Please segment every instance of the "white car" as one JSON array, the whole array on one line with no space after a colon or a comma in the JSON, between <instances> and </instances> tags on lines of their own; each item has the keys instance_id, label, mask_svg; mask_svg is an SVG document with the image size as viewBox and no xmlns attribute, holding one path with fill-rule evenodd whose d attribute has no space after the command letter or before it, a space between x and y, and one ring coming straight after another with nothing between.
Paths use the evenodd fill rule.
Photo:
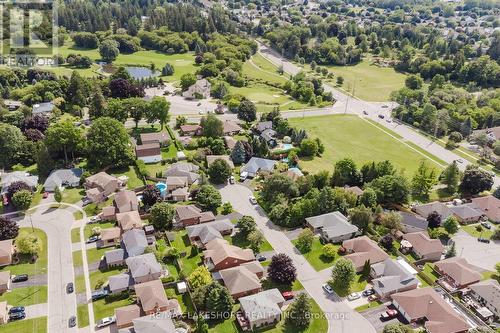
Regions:
<instances>
[{"instance_id":1,"label":"white car","mask_svg":"<svg viewBox=\"0 0 500 333\"><path fill-rule=\"evenodd\" d=\"M258 204L257 203L257 201L255 197L254 196L250 196L252 197L249 197L249 201L254 205Z\"/></svg>"},{"instance_id":2,"label":"white car","mask_svg":"<svg viewBox=\"0 0 500 333\"><path fill-rule=\"evenodd\" d=\"M100 328L108 326L116 322L116 318L114 317L106 317L102 319L97 323L97 327Z\"/></svg>"},{"instance_id":3,"label":"white car","mask_svg":"<svg viewBox=\"0 0 500 333\"><path fill-rule=\"evenodd\" d=\"M244 172L246 171L240 173L240 181L242 182L246 180L248 176L248 172Z\"/></svg>"},{"instance_id":4,"label":"white car","mask_svg":"<svg viewBox=\"0 0 500 333\"><path fill-rule=\"evenodd\" d=\"M101 218L98 216L94 216L90 218L88 223L90 224L99 222Z\"/></svg>"},{"instance_id":5,"label":"white car","mask_svg":"<svg viewBox=\"0 0 500 333\"><path fill-rule=\"evenodd\" d=\"M353 292L355 293L350 293L352 294L348 295L348 299L349 301L353 301L362 297L361 296L359 293Z\"/></svg>"},{"instance_id":6,"label":"white car","mask_svg":"<svg viewBox=\"0 0 500 333\"><path fill-rule=\"evenodd\" d=\"M326 292L329 294L333 294L334 292L332 288L329 284L323 284L322 287L325 291Z\"/></svg>"}]
</instances>

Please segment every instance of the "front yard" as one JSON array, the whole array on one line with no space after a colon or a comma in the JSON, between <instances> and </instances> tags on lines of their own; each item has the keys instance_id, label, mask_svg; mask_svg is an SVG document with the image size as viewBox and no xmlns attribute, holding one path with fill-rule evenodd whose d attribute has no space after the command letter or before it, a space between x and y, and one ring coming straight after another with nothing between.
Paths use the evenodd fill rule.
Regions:
<instances>
[{"instance_id":1,"label":"front yard","mask_svg":"<svg viewBox=\"0 0 500 333\"><path fill-rule=\"evenodd\" d=\"M359 292L364 291L366 287L368 282L366 277L365 277L360 274L356 274L355 280L351 283L350 288L349 290L345 290L341 289L336 286L332 286L336 294L340 297L345 297L354 292Z\"/></svg>"},{"instance_id":2,"label":"front yard","mask_svg":"<svg viewBox=\"0 0 500 333\"><path fill-rule=\"evenodd\" d=\"M469 234L473 237L477 238L482 237L480 238L490 239L494 233L495 227L496 226L492 226L490 230L482 226L478 223L477 224L473 224L462 226L460 228Z\"/></svg>"},{"instance_id":3,"label":"front yard","mask_svg":"<svg viewBox=\"0 0 500 333\"><path fill-rule=\"evenodd\" d=\"M1 333L22 333L26 332L33 333L47 333L47 317L37 317L39 318L28 319L20 321L16 321L1 325Z\"/></svg>"},{"instance_id":4,"label":"front yard","mask_svg":"<svg viewBox=\"0 0 500 333\"><path fill-rule=\"evenodd\" d=\"M93 302L93 305L96 323L101 319L105 317L114 316L114 309L125 306L133 304L134 302L127 293L125 293L115 296L109 296L104 299L98 300Z\"/></svg>"},{"instance_id":5,"label":"front yard","mask_svg":"<svg viewBox=\"0 0 500 333\"><path fill-rule=\"evenodd\" d=\"M32 286L28 287L20 288L13 289L7 292L0 296L0 301L7 301L8 304L12 306L27 306L35 304L46 303L47 301L47 286Z\"/></svg>"},{"instance_id":6,"label":"front yard","mask_svg":"<svg viewBox=\"0 0 500 333\"><path fill-rule=\"evenodd\" d=\"M323 255L323 245L318 237L314 237L313 243L310 252L301 252L301 253L311 265L315 270L320 271L327 268L331 267L335 261L337 257L332 259L328 258ZM295 246L297 244L297 240L293 240L292 242ZM334 245L338 251L339 245Z\"/></svg>"}]
</instances>

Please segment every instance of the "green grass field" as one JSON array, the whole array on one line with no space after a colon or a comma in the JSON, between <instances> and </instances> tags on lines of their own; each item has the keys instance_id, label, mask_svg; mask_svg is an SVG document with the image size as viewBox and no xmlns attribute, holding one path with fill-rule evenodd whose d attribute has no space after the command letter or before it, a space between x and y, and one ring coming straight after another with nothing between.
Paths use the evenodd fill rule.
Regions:
<instances>
[{"instance_id":1,"label":"green grass field","mask_svg":"<svg viewBox=\"0 0 500 333\"><path fill-rule=\"evenodd\" d=\"M283 85L288 79L287 77L278 73L278 68L273 64L259 54L255 54L251 59L243 64L243 75L249 79L261 81L268 82L272 84L276 84Z\"/></svg>"},{"instance_id":2,"label":"green grass field","mask_svg":"<svg viewBox=\"0 0 500 333\"><path fill-rule=\"evenodd\" d=\"M482 237L480 238L490 239L494 232L495 228L496 227L492 226L492 229L487 229L479 224L473 224L469 225L461 226L462 231L463 230L472 236L476 238ZM476 230L476 226L477 228L479 225L481 230L480 231Z\"/></svg>"},{"instance_id":3,"label":"green grass field","mask_svg":"<svg viewBox=\"0 0 500 333\"><path fill-rule=\"evenodd\" d=\"M186 231L182 229L182 231L177 232L174 241L170 243L172 246L178 249L180 253L185 253L185 255L180 257L181 269L187 276L196 268L201 265L202 260L200 251L196 247L191 245Z\"/></svg>"},{"instance_id":4,"label":"green grass field","mask_svg":"<svg viewBox=\"0 0 500 333\"><path fill-rule=\"evenodd\" d=\"M0 326L0 332L5 333L22 333L26 332L35 333L47 333L47 317L38 317L38 318L22 320L23 321L16 321L5 324Z\"/></svg>"},{"instance_id":5,"label":"green grass field","mask_svg":"<svg viewBox=\"0 0 500 333\"><path fill-rule=\"evenodd\" d=\"M85 327L89 325L89 321L88 306L87 304L81 304L77 306L77 311L78 327L80 328Z\"/></svg>"},{"instance_id":6,"label":"green grass field","mask_svg":"<svg viewBox=\"0 0 500 333\"><path fill-rule=\"evenodd\" d=\"M390 97L390 93L403 87L406 76L404 74L397 72L392 68L388 67L380 67L372 64L370 59L368 58L353 66L320 66L326 67L335 75L331 83L336 83L337 76L341 76L345 79L341 88L352 94L354 88L354 95L359 98L368 101L375 101L377 102L388 101ZM305 69L311 69L307 65Z\"/></svg>"},{"instance_id":7,"label":"green grass field","mask_svg":"<svg viewBox=\"0 0 500 333\"><path fill-rule=\"evenodd\" d=\"M0 297L0 301L7 301L8 304L12 306L27 306L35 304L46 303L47 301L47 286L31 286L29 287L17 288L5 293Z\"/></svg>"},{"instance_id":8,"label":"green grass field","mask_svg":"<svg viewBox=\"0 0 500 333\"><path fill-rule=\"evenodd\" d=\"M311 265L314 269L318 271L331 267L334 263L336 258L332 259L323 256L323 246L320 241L318 237L315 237L310 251L308 252L301 252L304 257ZM297 239L291 242L295 245L297 243ZM335 246L338 247L340 246Z\"/></svg>"},{"instance_id":9,"label":"green grass field","mask_svg":"<svg viewBox=\"0 0 500 333\"><path fill-rule=\"evenodd\" d=\"M332 171L335 162L346 157L351 157L360 168L365 162L374 161L390 160L398 169L403 169L408 176L412 176L418 167L420 161L426 157L397 140L365 120L353 115L334 115L303 118L293 118L289 120L292 126L306 130L310 137L319 137L325 146L325 151L322 157L311 160L304 160L300 162L301 167L312 173L324 170ZM435 168L441 168L438 164L430 162Z\"/></svg>"},{"instance_id":10,"label":"green grass field","mask_svg":"<svg viewBox=\"0 0 500 333\"><path fill-rule=\"evenodd\" d=\"M95 321L97 322L101 319L105 317L114 316L114 309L125 306L130 305L134 303L132 299L130 299L128 295L124 293L121 298L115 299L116 298L111 299L108 297L105 299L98 300L93 303L94 312L95 316Z\"/></svg>"}]
</instances>

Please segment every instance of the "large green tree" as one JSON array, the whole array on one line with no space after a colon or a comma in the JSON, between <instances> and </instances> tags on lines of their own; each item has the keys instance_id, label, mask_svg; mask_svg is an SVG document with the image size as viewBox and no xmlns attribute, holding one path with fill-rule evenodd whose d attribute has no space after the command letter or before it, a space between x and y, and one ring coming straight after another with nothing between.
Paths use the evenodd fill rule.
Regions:
<instances>
[{"instance_id":1,"label":"large green tree","mask_svg":"<svg viewBox=\"0 0 500 333\"><path fill-rule=\"evenodd\" d=\"M456 161L453 161L452 163L445 168L442 172L440 176L440 179L441 183L447 186L447 191L450 193L454 193L457 191L460 180L461 174Z\"/></svg>"},{"instance_id":2,"label":"large green tree","mask_svg":"<svg viewBox=\"0 0 500 333\"><path fill-rule=\"evenodd\" d=\"M360 231L365 232L373 222L373 218L371 209L367 208L363 205L353 208L349 211L350 222L354 225L358 227Z\"/></svg>"},{"instance_id":3,"label":"large green tree","mask_svg":"<svg viewBox=\"0 0 500 333\"><path fill-rule=\"evenodd\" d=\"M60 121L55 123L48 128L45 134L45 144L49 151L56 154L63 153L64 159L67 164L68 161L68 155L71 154L73 158L75 153L83 152L85 146L85 142L82 130L74 125L71 121L67 120L68 121Z\"/></svg>"},{"instance_id":4,"label":"large green tree","mask_svg":"<svg viewBox=\"0 0 500 333\"><path fill-rule=\"evenodd\" d=\"M301 331L308 327L311 321L311 317L312 307L310 298L308 297L306 293L300 293L290 307L288 314L286 318L286 322L296 329Z\"/></svg>"},{"instance_id":5,"label":"large green tree","mask_svg":"<svg viewBox=\"0 0 500 333\"><path fill-rule=\"evenodd\" d=\"M0 168L8 168L17 162L18 155L22 149L23 143L25 140L23 135L19 128L12 125L0 123Z\"/></svg>"},{"instance_id":6,"label":"large green tree","mask_svg":"<svg viewBox=\"0 0 500 333\"><path fill-rule=\"evenodd\" d=\"M243 99L240 103L238 107L237 115L238 119L240 119L246 122L251 122L256 120L256 109L255 104L251 101L247 99Z\"/></svg>"},{"instance_id":7,"label":"large green tree","mask_svg":"<svg viewBox=\"0 0 500 333\"><path fill-rule=\"evenodd\" d=\"M196 196L196 200L204 212L205 211L211 211L215 214L217 213L217 209L221 206L222 202L221 196L219 192L216 188L211 185L202 185L199 190Z\"/></svg>"},{"instance_id":8,"label":"large green tree","mask_svg":"<svg viewBox=\"0 0 500 333\"><path fill-rule=\"evenodd\" d=\"M175 213L175 209L171 204L164 202L158 202L153 205L150 211L149 221L155 228L157 230L163 231L171 228L173 220Z\"/></svg>"},{"instance_id":9,"label":"large green tree","mask_svg":"<svg viewBox=\"0 0 500 333\"><path fill-rule=\"evenodd\" d=\"M213 114L209 114L206 116L202 117L200 124L202 129L202 132L203 136L208 137L214 137L214 138L223 136L223 122L219 119Z\"/></svg>"},{"instance_id":10,"label":"large green tree","mask_svg":"<svg viewBox=\"0 0 500 333\"><path fill-rule=\"evenodd\" d=\"M333 186L339 186L341 187L347 185L353 186L361 184L361 173L357 169L355 162L350 158L345 158L336 162L333 173L331 178L331 182Z\"/></svg>"},{"instance_id":11,"label":"large green tree","mask_svg":"<svg viewBox=\"0 0 500 333\"><path fill-rule=\"evenodd\" d=\"M412 190L414 194L427 197L430 191L437 180L437 174L436 169L428 165L428 163L424 160L422 160L419 165L419 167L413 177L412 182Z\"/></svg>"},{"instance_id":12,"label":"large green tree","mask_svg":"<svg viewBox=\"0 0 500 333\"><path fill-rule=\"evenodd\" d=\"M227 161L223 159L216 159L210 166L208 170L208 173L213 184L221 184L227 181L231 174L232 173L231 168Z\"/></svg>"},{"instance_id":13,"label":"large green tree","mask_svg":"<svg viewBox=\"0 0 500 333\"><path fill-rule=\"evenodd\" d=\"M351 284L355 279L356 275L356 270L354 265L351 260L343 258L339 258L335 263L332 269L331 279L329 282L334 288L339 289L343 292L347 292L350 290Z\"/></svg>"},{"instance_id":14,"label":"large green tree","mask_svg":"<svg viewBox=\"0 0 500 333\"><path fill-rule=\"evenodd\" d=\"M120 52L118 46L119 48L119 43L112 39L108 39L103 41L99 47L99 53L104 61L109 62L113 62L118 56Z\"/></svg>"},{"instance_id":15,"label":"large green tree","mask_svg":"<svg viewBox=\"0 0 500 333\"><path fill-rule=\"evenodd\" d=\"M367 184L367 187L371 188L375 191L377 198L378 202L382 204L404 204L408 203L410 191L410 187L406 178L403 175L398 174L394 175L388 175L380 177Z\"/></svg>"},{"instance_id":16,"label":"large green tree","mask_svg":"<svg viewBox=\"0 0 500 333\"><path fill-rule=\"evenodd\" d=\"M150 124L155 121L160 121L161 130L164 126L168 121L169 117L170 102L163 97L155 96L151 101L147 107L145 112L146 112L147 120Z\"/></svg>"},{"instance_id":17,"label":"large green tree","mask_svg":"<svg viewBox=\"0 0 500 333\"><path fill-rule=\"evenodd\" d=\"M462 193L468 195L474 195L478 194L483 191L489 191L492 187L494 183L493 177L489 172L479 168L477 165L468 165L465 170L459 188Z\"/></svg>"}]
</instances>

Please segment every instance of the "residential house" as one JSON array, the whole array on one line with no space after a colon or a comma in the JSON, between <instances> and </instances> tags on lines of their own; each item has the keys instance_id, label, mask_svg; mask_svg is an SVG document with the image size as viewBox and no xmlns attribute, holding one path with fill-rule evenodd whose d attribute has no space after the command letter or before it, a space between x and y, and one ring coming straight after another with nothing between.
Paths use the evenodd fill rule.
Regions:
<instances>
[{"instance_id":1,"label":"residential house","mask_svg":"<svg viewBox=\"0 0 500 333\"><path fill-rule=\"evenodd\" d=\"M446 289L453 291L457 289L461 289L469 285L481 281L482 276L474 267L468 263L466 259L458 257L452 257L436 262L435 265L435 270L441 275L440 284Z\"/></svg>"},{"instance_id":2,"label":"residential house","mask_svg":"<svg viewBox=\"0 0 500 333\"><path fill-rule=\"evenodd\" d=\"M172 191L170 195L171 195L171 200L177 202L184 201L188 201L190 193L187 187L182 187L184 188L179 188Z\"/></svg>"},{"instance_id":3,"label":"residential house","mask_svg":"<svg viewBox=\"0 0 500 333\"><path fill-rule=\"evenodd\" d=\"M10 282L11 280L10 271L0 271L0 295L9 290L10 288Z\"/></svg>"},{"instance_id":4,"label":"residential house","mask_svg":"<svg viewBox=\"0 0 500 333\"><path fill-rule=\"evenodd\" d=\"M267 121L263 122L260 122L255 125L255 129L256 129L258 133L261 133L265 131L265 130L272 129L273 127L272 121Z\"/></svg>"},{"instance_id":5,"label":"residential house","mask_svg":"<svg viewBox=\"0 0 500 333\"><path fill-rule=\"evenodd\" d=\"M304 176L304 175L300 169L296 167L291 167L293 168L287 168L289 169L285 172L285 175L295 181L297 181L299 178Z\"/></svg>"},{"instance_id":6,"label":"residential house","mask_svg":"<svg viewBox=\"0 0 500 333\"><path fill-rule=\"evenodd\" d=\"M44 190L50 192L54 192L56 188L71 187L78 187L80 184L80 180L83 173L83 169L77 168L71 169L60 169L52 171L45 181L44 186Z\"/></svg>"},{"instance_id":7,"label":"residential house","mask_svg":"<svg viewBox=\"0 0 500 333\"><path fill-rule=\"evenodd\" d=\"M176 207L176 211L174 219L174 226L178 227L204 223L215 221L215 217L213 213L209 211L210 212L203 212L197 207L193 205L186 206L180 206Z\"/></svg>"},{"instance_id":8,"label":"residential house","mask_svg":"<svg viewBox=\"0 0 500 333\"><path fill-rule=\"evenodd\" d=\"M127 306L116 308L114 312L116 320L116 325L118 329L120 329L133 326L133 320L139 318L141 315L141 308L136 304L132 304Z\"/></svg>"},{"instance_id":9,"label":"residential house","mask_svg":"<svg viewBox=\"0 0 500 333\"><path fill-rule=\"evenodd\" d=\"M461 333L467 332L470 328L465 319L447 302L431 287L426 287L398 293L392 295L392 303L395 307L408 322L413 323L422 323L427 332L432 333Z\"/></svg>"},{"instance_id":10,"label":"residential house","mask_svg":"<svg viewBox=\"0 0 500 333\"><path fill-rule=\"evenodd\" d=\"M0 325L5 324L8 322L8 306L6 301L0 301Z\"/></svg>"},{"instance_id":11,"label":"residential house","mask_svg":"<svg viewBox=\"0 0 500 333\"><path fill-rule=\"evenodd\" d=\"M227 163L230 167L232 170L234 167L234 165L229 155L208 155L206 156L207 166L210 167L216 160L221 159L227 162Z\"/></svg>"},{"instance_id":12,"label":"residential house","mask_svg":"<svg viewBox=\"0 0 500 333\"><path fill-rule=\"evenodd\" d=\"M255 260L255 255L251 249L242 249L236 246L230 244L224 239L216 238L205 244L206 249L203 253L204 257L204 262L210 271L217 271L241 265L241 264Z\"/></svg>"},{"instance_id":13,"label":"residential house","mask_svg":"<svg viewBox=\"0 0 500 333\"><path fill-rule=\"evenodd\" d=\"M128 211L130 212L120 213L116 214L116 219L121 230L124 232L134 229L139 229L143 227L142 221L138 212L139 211Z\"/></svg>"},{"instance_id":14,"label":"residential house","mask_svg":"<svg viewBox=\"0 0 500 333\"><path fill-rule=\"evenodd\" d=\"M481 305L489 310L497 320L500 318L500 285L498 281L491 279L489 279L484 281L478 282L469 286L470 291L470 295Z\"/></svg>"},{"instance_id":15,"label":"residential house","mask_svg":"<svg viewBox=\"0 0 500 333\"><path fill-rule=\"evenodd\" d=\"M354 239L347 240L342 243L342 248L348 253L343 257L352 261L355 267L357 272L359 272L363 269L365 262L369 261L371 265L383 261L390 256L378 246L377 243L372 240L366 236L362 236Z\"/></svg>"},{"instance_id":16,"label":"residential house","mask_svg":"<svg viewBox=\"0 0 500 333\"><path fill-rule=\"evenodd\" d=\"M450 209L452 211L453 215L458 221L459 223L463 224L467 224L474 223L478 221L484 216L484 212L477 208L476 204L460 204L462 205L451 206Z\"/></svg>"},{"instance_id":17,"label":"residential house","mask_svg":"<svg viewBox=\"0 0 500 333\"><path fill-rule=\"evenodd\" d=\"M236 122L229 120L227 120L223 122L223 135L226 136L230 136L238 134L242 131L242 129L239 124L236 123Z\"/></svg>"},{"instance_id":18,"label":"residential house","mask_svg":"<svg viewBox=\"0 0 500 333\"><path fill-rule=\"evenodd\" d=\"M5 99L4 101L3 99L3 105L10 111L14 111L21 107L23 105L21 101L18 101Z\"/></svg>"},{"instance_id":19,"label":"residential house","mask_svg":"<svg viewBox=\"0 0 500 333\"><path fill-rule=\"evenodd\" d=\"M122 237L122 241L129 257L137 256L143 254L148 245L148 241L146 237L145 232L141 229L132 229L125 232Z\"/></svg>"},{"instance_id":20,"label":"residential house","mask_svg":"<svg viewBox=\"0 0 500 333\"><path fill-rule=\"evenodd\" d=\"M347 218L341 213L337 211L328 213L312 217L306 218L306 222L309 228L314 232L320 234L323 239L330 242L335 243L341 242L345 240L350 239L360 234L359 229L354 225L348 222Z\"/></svg>"},{"instance_id":21,"label":"residential house","mask_svg":"<svg viewBox=\"0 0 500 333\"><path fill-rule=\"evenodd\" d=\"M191 243L195 244L199 247L203 248L207 243L216 238L222 239L224 235L229 235L233 233L234 224L227 219L223 219L212 222L200 224L193 225L186 227L186 230Z\"/></svg>"},{"instance_id":22,"label":"residential house","mask_svg":"<svg viewBox=\"0 0 500 333\"><path fill-rule=\"evenodd\" d=\"M496 127L489 128L481 130L476 130L472 133L474 133L474 135L482 133L485 133L490 141L493 142L500 140L500 126L496 126Z\"/></svg>"},{"instance_id":23,"label":"residential house","mask_svg":"<svg viewBox=\"0 0 500 333\"><path fill-rule=\"evenodd\" d=\"M177 162L170 166L164 173L164 177L187 177L189 186L197 182L199 178L199 174L198 173L199 167L191 163L185 162Z\"/></svg>"},{"instance_id":24,"label":"residential house","mask_svg":"<svg viewBox=\"0 0 500 333\"><path fill-rule=\"evenodd\" d=\"M167 190L169 193L175 190L180 188L184 188L188 187L189 183L187 177L170 176L165 179L165 183L167 186Z\"/></svg>"},{"instance_id":25,"label":"residential house","mask_svg":"<svg viewBox=\"0 0 500 333\"><path fill-rule=\"evenodd\" d=\"M48 114L52 112L55 106L52 102L41 102L43 103L34 104L32 107L32 113L33 115L38 114Z\"/></svg>"},{"instance_id":26,"label":"residential house","mask_svg":"<svg viewBox=\"0 0 500 333\"><path fill-rule=\"evenodd\" d=\"M150 143L139 145L138 144L135 148L137 160L141 160L145 163L156 163L161 161L162 160L160 144L159 142L153 142L155 143Z\"/></svg>"},{"instance_id":27,"label":"residential house","mask_svg":"<svg viewBox=\"0 0 500 333\"><path fill-rule=\"evenodd\" d=\"M169 142L169 136L167 132L163 131L159 132L147 133L141 133L140 136L141 143L142 145L154 143L159 143L161 147L162 146L166 146Z\"/></svg>"},{"instance_id":28,"label":"residential house","mask_svg":"<svg viewBox=\"0 0 500 333\"><path fill-rule=\"evenodd\" d=\"M419 283L418 278L398 261L394 259L388 258L383 261L372 265L371 266L370 275L372 279L373 288L376 294L382 299L387 297L392 294L409 290L416 289Z\"/></svg>"},{"instance_id":29,"label":"residential house","mask_svg":"<svg viewBox=\"0 0 500 333\"><path fill-rule=\"evenodd\" d=\"M180 131L183 137L184 136L193 136L201 134L201 126L196 124L186 124L180 126Z\"/></svg>"},{"instance_id":30,"label":"residential house","mask_svg":"<svg viewBox=\"0 0 500 333\"><path fill-rule=\"evenodd\" d=\"M130 274L124 273L122 273L108 277L108 288L111 294L119 294L126 291L130 290L130 289L134 284L134 282Z\"/></svg>"},{"instance_id":31,"label":"residential house","mask_svg":"<svg viewBox=\"0 0 500 333\"><path fill-rule=\"evenodd\" d=\"M399 213L401 217L402 232L407 233L411 233L415 232L426 231L428 226L428 224L427 220L419 215L418 215L411 213L401 211L397 213Z\"/></svg>"},{"instance_id":32,"label":"residential house","mask_svg":"<svg viewBox=\"0 0 500 333\"><path fill-rule=\"evenodd\" d=\"M235 147L237 140L229 136L224 136L224 139L226 146L229 150L233 150L234 146Z\"/></svg>"},{"instance_id":33,"label":"residential house","mask_svg":"<svg viewBox=\"0 0 500 333\"><path fill-rule=\"evenodd\" d=\"M10 185L15 182L23 182L27 184L32 190L36 189L38 182L38 176L33 176L26 172L22 171L15 171L11 172L2 174L0 184L1 190L1 194L7 193Z\"/></svg>"},{"instance_id":34,"label":"residential house","mask_svg":"<svg viewBox=\"0 0 500 333\"><path fill-rule=\"evenodd\" d=\"M495 197L491 195L482 197L474 198L473 197L472 202L478 209L482 210L489 220L496 223L500 223L500 200Z\"/></svg>"},{"instance_id":35,"label":"residential house","mask_svg":"<svg viewBox=\"0 0 500 333\"><path fill-rule=\"evenodd\" d=\"M138 300L138 302L142 308L143 312L147 315L154 314L160 312L169 312L172 316L181 314L181 310L177 299L168 299L165 292L162 282L158 279L152 281L146 282L135 286L135 290Z\"/></svg>"},{"instance_id":36,"label":"residential house","mask_svg":"<svg viewBox=\"0 0 500 333\"><path fill-rule=\"evenodd\" d=\"M184 332L184 330L180 330L176 328L173 321L171 317L167 316L142 316L133 320L133 331L128 331L124 333L175 333ZM118 333L122 333L121 331Z\"/></svg>"},{"instance_id":37,"label":"residential house","mask_svg":"<svg viewBox=\"0 0 500 333\"><path fill-rule=\"evenodd\" d=\"M427 233L428 232L416 232L403 235L403 239L410 243L411 247L408 249L402 246L401 249L402 253L410 251L415 254L417 258L422 259L428 261L437 261L441 259L442 254L444 250L444 247L439 239L431 239Z\"/></svg>"},{"instance_id":38,"label":"residential house","mask_svg":"<svg viewBox=\"0 0 500 333\"><path fill-rule=\"evenodd\" d=\"M100 238L98 242L97 243L97 247L100 248L114 246L119 245L120 241L121 230L117 227L103 229L101 229Z\"/></svg>"},{"instance_id":39,"label":"residential house","mask_svg":"<svg viewBox=\"0 0 500 333\"><path fill-rule=\"evenodd\" d=\"M0 241L0 267L3 266L10 265L12 262L12 256L14 252L14 250L13 239L7 239L9 240L4 240Z\"/></svg>"},{"instance_id":40,"label":"residential house","mask_svg":"<svg viewBox=\"0 0 500 333\"><path fill-rule=\"evenodd\" d=\"M127 266L133 279L136 284L142 283L158 279L165 273L162 268L161 264L158 263L154 254L151 253L144 254L132 257L127 257L126 262Z\"/></svg>"},{"instance_id":41,"label":"residential house","mask_svg":"<svg viewBox=\"0 0 500 333\"><path fill-rule=\"evenodd\" d=\"M247 326L252 330L275 324L280 321L282 312L281 309L285 301L280 291L276 288L273 289L265 290L253 295L241 297L239 299L241 310L248 324Z\"/></svg>"},{"instance_id":42,"label":"residential house","mask_svg":"<svg viewBox=\"0 0 500 333\"><path fill-rule=\"evenodd\" d=\"M108 207L104 207L99 215L100 219L104 221L108 221L115 220L116 218L116 207L114 206L106 206Z\"/></svg>"},{"instance_id":43,"label":"residential house","mask_svg":"<svg viewBox=\"0 0 500 333\"><path fill-rule=\"evenodd\" d=\"M262 290L261 282L257 275L244 266L237 266L221 270L217 273L219 273L224 284L233 298L238 299L244 296L256 294Z\"/></svg>"},{"instance_id":44,"label":"residential house","mask_svg":"<svg viewBox=\"0 0 500 333\"><path fill-rule=\"evenodd\" d=\"M114 204L116 208L118 213L124 213L138 210L139 205L136 193L134 191L126 190L122 190L118 192L117 192L114 199Z\"/></svg>"},{"instance_id":45,"label":"residential house","mask_svg":"<svg viewBox=\"0 0 500 333\"><path fill-rule=\"evenodd\" d=\"M126 265L125 264L125 257L126 255L124 249L119 248L121 249L116 249L108 251L105 252L104 256L107 267L109 268Z\"/></svg>"},{"instance_id":46,"label":"residential house","mask_svg":"<svg viewBox=\"0 0 500 333\"><path fill-rule=\"evenodd\" d=\"M241 173L246 172L248 177L252 178L256 176L260 173L273 173L277 161L261 158L256 157L252 157L240 170Z\"/></svg>"},{"instance_id":47,"label":"residential house","mask_svg":"<svg viewBox=\"0 0 500 333\"><path fill-rule=\"evenodd\" d=\"M100 172L96 174L88 177L87 177L85 181L85 188L88 190L92 189L96 189L101 197L95 197L95 199L100 199L102 200L95 201L87 191L87 195L93 202L100 202L104 200L104 197L106 197L118 190L119 186L118 179L115 177L110 175L105 172ZM93 195L95 193L90 193Z\"/></svg>"},{"instance_id":48,"label":"residential house","mask_svg":"<svg viewBox=\"0 0 500 333\"><path fill-rule=\"evenodd\" d=\"M265 140L269 147L272 148L276 147L277 145L277 141L276 137L277 133L275 130L271 129L267 129L262 132L261 131L260 137Z\"/></svg>"},{"instance_id":49,"label":"residential house","mask_svg":"<svg viewBox=\"0 0 500 333\"><path fill-rule=\"evenodd\" d=\"M207 79L203 78L203 79L198 80L185 91L182 94L182 96L188 99L202 99L209 98L210 96L211 88L211 84Z\"/></svg>"},{"instance_id":50,"label":"residential house","mask_svg":"<svg viewBox=\"0 0 500 333\"><path fill-rule=\"evenodd\" d=\"M443 203L436 201L430 203L419 205L414 206L413 209L415 212L424 218L427 219L428 215L433 212L436 211L441 217L443 221L448 217L452 215L453 213L447 205Z\"/></svg>"}]
</instances>

